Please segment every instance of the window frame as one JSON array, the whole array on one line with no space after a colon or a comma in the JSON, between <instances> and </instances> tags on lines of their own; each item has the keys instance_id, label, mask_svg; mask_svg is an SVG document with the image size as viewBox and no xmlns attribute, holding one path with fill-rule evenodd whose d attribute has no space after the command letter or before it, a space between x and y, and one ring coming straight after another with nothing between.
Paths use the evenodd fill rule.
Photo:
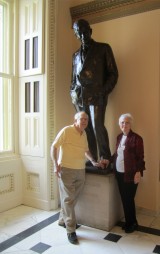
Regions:
<instances>
[{"instance_id":1,"label":"window frame","mask_svg":"<svg viewBox=\"0 0 160 254\"><path fill-rule=\"evenodd\" d=\"M4 89L1 85L1 90L3 90L3 94L1 94L3 102L6 107L2 107L0 114L2 115L3 121L1 128L3 125L3 130L1 130L1 135L4 135L4 140L5 138L2 151L0 148L0 161L7 157L16 156L18 145L18 140L15 144L15 140L17 140L17 135L18 131L17 127L18 111L17 104L18 106L18 95L15 89L17 87L16 83L18 79L16 70L18 69L18 61L16 57L17 48L18 50L17 39L18 34L17 31L17 22L16 11L18 7L17 1L13 0L0 0L0 4L5 8L4 12L6 16L4 16L4 27L3 32L5 33L4 38L5 36L4 43L4 48L2 45L1 52L3 49L4 53L3 58L1 63L3 64L3 60L6 59L6 63L4 63L4 69L1 65L0 74L0 78L6 82L8 81L10 84L10 91L9 86ZM8 142L10 143L10 147L8 148ZM9 106L9 113L8 110L8 104ZM4 92L6 88L6 93ZM11 133L8 135L9 131ZM1 84L2 86L2 81ZM9 123L8 121L9 118Z\"/></svg>"}]
</instances>

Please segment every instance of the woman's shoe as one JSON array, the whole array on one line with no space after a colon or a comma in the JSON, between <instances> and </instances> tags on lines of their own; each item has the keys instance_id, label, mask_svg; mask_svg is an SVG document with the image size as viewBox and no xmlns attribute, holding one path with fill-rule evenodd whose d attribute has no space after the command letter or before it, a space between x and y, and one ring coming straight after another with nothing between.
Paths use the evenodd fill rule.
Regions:
<instances>
[{"instance_id":1,"label":"woman's shoe","mask_svg":"<svg viewBox=\"0 0 160 254\"><path fill-rule=\"evenodd\" d=\"M132 225L130 226L125 228L125 233L131 233L135 231L134 225Z\"/></svg>"},{"instance_id":2,"label":"woman's shoe","mask_svg":"<svg viewBox=\"0 0 160 254\"><path fill-rule=\"evenodd\" d=\"M134 224L130 226L126 226L125 229L126 234L127 233L131 233L138 229L138 225L139 224L135 223Z\"/></svg>"},{"instance_id":3,"label":"woman's shoe","mask_svg":"<svg viewBox=\"0 0 160 254\"><path fill-rule=\"evenodd\" d=\"M121 230L125 230L126 226L126 224L125 224L124 225L123 224L121 228L123 229Z\"/></svg>"},{"instance_id":4,"label":"woman's shoe","mask_svg":"<svg viewBox=\"0 0 160 254\"><path fill-rule=\"evenodd\" d=\"M134 229L137 230L138 230L138 223L136 223L138 222L134 223Z\"/></svg>"}]
</instances>

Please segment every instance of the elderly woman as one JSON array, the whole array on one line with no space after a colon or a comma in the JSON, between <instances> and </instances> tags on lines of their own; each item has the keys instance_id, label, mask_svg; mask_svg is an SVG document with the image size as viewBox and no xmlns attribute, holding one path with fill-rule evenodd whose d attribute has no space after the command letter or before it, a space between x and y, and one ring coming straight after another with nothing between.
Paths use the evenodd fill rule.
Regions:
<instances>
[{"instance_id":1,"label":"elderly woman","mask_svg":"<svg viewBox=\"0 0 160 254\"><path fill-rule=\"evenodd\" d=\"M120 116L119 121L119 125L122 133L117 136L116 151L113 157L114 159L114 167L119 190L122 202L124 212L125 220L125 224L122 228L127 233L131 233L138 228L138 223L136 217L135 202L134 200L136 193L137 188L141 178L143 175L143 170L145 169L143 141L142 137L137 134L131 130L131 126L133 119L132 114L127 113Z\"/></svg>"}]
</instances>

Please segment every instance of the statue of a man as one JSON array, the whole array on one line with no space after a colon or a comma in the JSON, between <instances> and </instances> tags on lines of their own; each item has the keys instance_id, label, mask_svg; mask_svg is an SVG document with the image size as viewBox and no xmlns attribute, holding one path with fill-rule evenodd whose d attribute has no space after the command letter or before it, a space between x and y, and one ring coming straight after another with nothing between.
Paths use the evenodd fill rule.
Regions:
<instances>
[{"instance_id":1,"label":"statue of a man","mask_svg":"<svg viewBox=\"0 0 160 254\"><path fill-rule=\"evenodd\" d=\"M86 130L88 140L89 148L95 160L100 159L109 160L111 155L109 143L108 133L104 125L106 106L107 106L108 96L112 91L116 84L118 79L118 72L116 64L112 50L109 44L97 42L91 38L92 30L88 22L88 21L81 19L73 23L74 32L76 36L81 42L81 46L73 55L72 78L72 82L70 90L72 101L77 111L85 111L89 116L89 122L88 126Z\"/></svg>"}]
</instances>

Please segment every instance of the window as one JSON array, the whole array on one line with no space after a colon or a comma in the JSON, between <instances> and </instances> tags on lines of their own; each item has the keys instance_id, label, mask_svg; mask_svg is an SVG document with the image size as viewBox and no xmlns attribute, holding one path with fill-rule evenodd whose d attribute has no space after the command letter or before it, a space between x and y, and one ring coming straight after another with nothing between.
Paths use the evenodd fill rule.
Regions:
<instances>
[{"instance_id":1,"label":"window","mask_svg":"<svg viewBox=\"0 0 160 254\"><path fill-rule=\"evenodd\" d=\"M29 63L30 65L30 53L29 55L30 51L30 40L28 39L26 40L25 41L25 70L29 70L30 66Z\"/></svg>"},{"instance_id":2,"label":"window","mask_svg":"<svg viewBox=\"0 0 160 254\"><path fill-rule=\"evenodd\" d=\"M19 5L19 70L18 74L19 78L19 142L19 151L20 155L37 156L44 156L44 128L43 105L43 99L44 95L43 91L44 87L44 59L44 17L45 9L43 8L46 1L40 0L20 0Z\"/></svg>"},{"instance_id":3,"label":"window","mask_svg":"<svg viewBox=\"0 0 160 254\"><path fill-rule=\"evenodd\" d=\"M32 89L31 82L26 82L25 85L25 113L35 112L39 112L40 111L39 108L39 81L34 81L33 84L33 96L31 96L32 92ZM33 102L31 104L31 97L33 98ZM32 106L33 104L33 108L32 110Z\"/></svg>"},{"instance_id":4,"label":"window","mask_svg":"<svg viewBox=\"0 0 160 254\"><path fill-rule=\"evenodd\" d=\"M14 52L14 34L13 36L14 28L13 5L14 1L10 0L0 0L0 153L4 152L13 151L13 116L12 118L13 112L13 98L14 100L13 93L13 84L14 78L13 74L14 70L13 62Z\"/></svg>"},{"instance_id":5,"label":"window","mask_svg":"<svg viewBox=\"0 0 160 254\"><path fill-rule=\"evenodd\" d=\"M44 7L43 9L44 4L43 0L20 0L19 3L19 21L20 19L19 26L19 77L23 77L41 74L44 72L44 62L42 58L43 56L44 40L42 39L44 34L43 20L44 18Z\"/></svg>"}]
</instances>

